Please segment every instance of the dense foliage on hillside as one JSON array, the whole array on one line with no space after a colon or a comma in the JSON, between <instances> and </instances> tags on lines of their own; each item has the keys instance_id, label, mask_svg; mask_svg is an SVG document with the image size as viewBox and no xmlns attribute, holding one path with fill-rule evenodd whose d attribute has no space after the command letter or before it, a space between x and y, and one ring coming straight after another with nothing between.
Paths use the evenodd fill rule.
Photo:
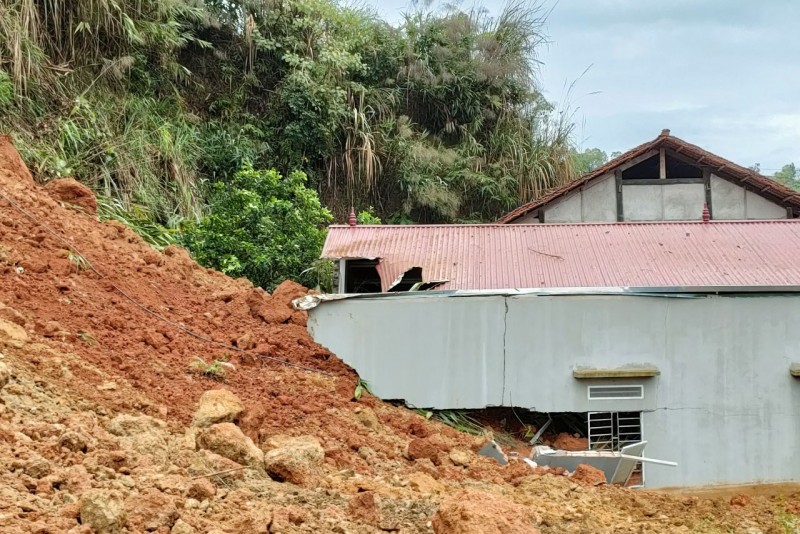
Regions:
<instances>
[{"instance_id":1,"label":"dense foliage on hillside","mask_svg":"<svg viewBox=\"0 0 800 534\"><path fill-rule=\"evenodd\" d=\"M542 42L542 10L533 3L510 4L494 19L478 8L471 11L422 9L408 14L400 27L393 27L369 13L343 7L329 0L7 0L0 9L0 131L11 132L39 180L71 175L91 185L102 196L120 200L164 224L202 216L214 182L231 180L246 161L258 169L276 169L284 176L301 170L339 221L345 219L349 206L372 207L387 222L485 221L571 177L570 124L546 102L536 88L536 53Z\"/></svg>"}]
</instances>

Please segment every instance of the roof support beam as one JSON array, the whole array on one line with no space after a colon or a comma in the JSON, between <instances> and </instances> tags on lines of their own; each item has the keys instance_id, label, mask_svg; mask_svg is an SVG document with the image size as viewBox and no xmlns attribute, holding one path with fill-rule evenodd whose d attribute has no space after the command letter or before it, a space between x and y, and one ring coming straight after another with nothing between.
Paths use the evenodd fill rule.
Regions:
<instances>
[{"instance_id":1,"label":"roof support beam","mask_svg":"<svg viewBox=\"0 0 800 534\"><path fill-rule=\"evenodd\" d=\"M660 152L656 149L652 149L640 155L617 167L617 170L624 171L631 167L656 155Z\"/></svg>"},{"instance_id":2,"label":"roof support beam","mask_svg":"<svg viewBox=\"0 0 800 534\"><path fill-rule=\"evenodd\" d=\"M622 187L622 173L619 169L615 171L616 202L616 207L617 221L620 222L624 220L623 204Z\"/></svg>"},{"instance_id":3,"label":"roof support beam","mask_svg":"<svg viewBox=\"0 0 800 534\"><path fill-rule=\"evenodd\" d=\"M665 149L661 148L659 151L659 179L666 179L666 162Z\"/></svg>"}]
</instances>

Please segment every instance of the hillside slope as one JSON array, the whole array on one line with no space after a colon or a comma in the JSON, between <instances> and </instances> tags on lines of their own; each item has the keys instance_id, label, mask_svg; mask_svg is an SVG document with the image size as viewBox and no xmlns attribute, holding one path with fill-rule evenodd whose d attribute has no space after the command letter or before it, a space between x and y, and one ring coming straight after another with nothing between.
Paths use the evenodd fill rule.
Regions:
<instances>
[{"instance_id":1,"label":"hillside slope","mask_svg":"<svg viewBox=\"0 0 800 534\"><path fill-rule=\"evenodd\" d=\"M271 294L196 265L179 247L156 252L122 224L98 222L89 192L70 182L38 188L7 138L0 139L0 421L0 522L3 532L432 532L446 533L603 532L786 532L800 506L800 496L704 499L596 486L577 477L536 473L520 461L501 466L474 453L480 441L367 395L353 402L357 374L307 335L304 313L291 310L290 301L307 290L288 282ZM227 359L235 366L221 383L196 373L191 367L198 357L207 362Z\"/></svg>"}]
</instances>

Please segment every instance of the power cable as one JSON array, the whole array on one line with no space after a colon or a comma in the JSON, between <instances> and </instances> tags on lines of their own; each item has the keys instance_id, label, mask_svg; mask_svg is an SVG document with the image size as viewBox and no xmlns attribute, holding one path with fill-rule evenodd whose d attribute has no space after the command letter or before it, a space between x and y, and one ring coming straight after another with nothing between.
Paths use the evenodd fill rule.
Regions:
<instances>
[{"instance_id":1,"label":"power cable","mask_svg":"<svg viewBox=\"0 0 800 534\"><path fill-rule=\"evenodd\" d=\"M70 252L82 259L91 271L97 274L100 278L108 281L112 288L136 306L146 313L182 332L203 342L219 346L235 352L246 353L246 351L238 347L214 340L197 333L182 325L174 322L146 306L138 301L128 293L112 282L106 275L99 271L79 249L70 241L50 228L47 224L42 222L2 192L0 192L0 197L36 225L41 227L53 237L67 246ZM258 354L259 358L306 371L329 376L336 376L330 373L266 355Z\"/></svg>"}]
</instances>

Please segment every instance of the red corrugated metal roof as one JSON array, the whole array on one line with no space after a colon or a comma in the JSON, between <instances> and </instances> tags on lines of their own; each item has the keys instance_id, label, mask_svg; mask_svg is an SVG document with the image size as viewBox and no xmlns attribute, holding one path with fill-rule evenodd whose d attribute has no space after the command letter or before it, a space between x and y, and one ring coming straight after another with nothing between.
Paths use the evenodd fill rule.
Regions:
<instances>
[{"instance_id":1,"label":"red corrugated metal roof","mask_svg":"<svg viewBox=\"0 0 800 534\"><path fill-rule=\"evenodd\" d=\"M333 259L380 258L379 271L385 292L397 278L412 267L422 267L424 281L447 280L439 289L499 289L577 287L623 287L800 286L800 221L792 220L765 221L662 222L590 224L362 226L331 226L321 257Z\"/></svg>"}]
</instances>

